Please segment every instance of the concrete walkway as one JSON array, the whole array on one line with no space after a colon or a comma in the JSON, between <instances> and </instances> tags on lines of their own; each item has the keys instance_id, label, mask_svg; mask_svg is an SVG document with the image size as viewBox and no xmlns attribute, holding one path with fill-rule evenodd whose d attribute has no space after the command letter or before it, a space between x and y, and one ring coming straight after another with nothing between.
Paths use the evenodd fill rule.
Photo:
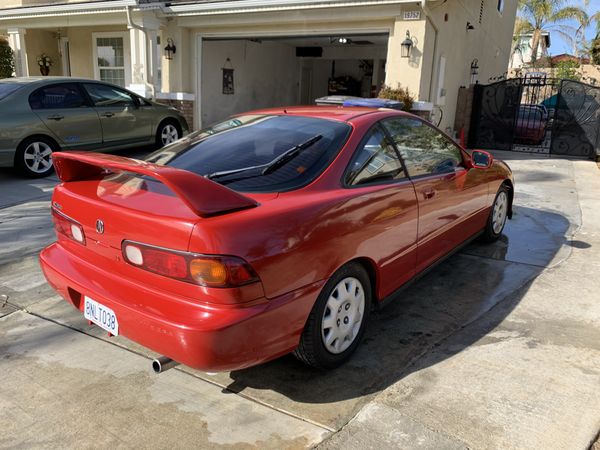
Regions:
<instances>
[{"instance_id":1,"label":"concrete walkway","mask_svg":"<svg viewBox=\"0 0 600 450\"><path fill-rule=\"evenodd\" d=\"M600 248L600 213L595 212L600 192L600 172L594 163L504 153L517 177L516 215L500 241L491 246L474 243L403 292L387 309L372 315L366 337L355 357L340 369L325 373L307 369L290 356L244 371L208 374L181 366L158 376L150 372L151 352L121 337L111 338L92 325L47 286L37 264L37 251L54 239L47 200L53 180L30 182L0 171L0 186L11 186L0 202L0 408L5 420L0 427L0 448L19 446L66 448L111 447L174 448L303 448L319 445L325 448L570 448L585 449L600 427L599 393L600 379L600 311L597 274Z\"/></svg>"},{"instance_id":2,"label":"concrete walkway","mask_svg":"<svg viewBox=\"0 0 600 450\"><path fill-rule=\"evenodd\" d=\"M383 391L340 431L318 447L325 449L341 448L382 449L388 448L457 449L588 449L600 429L600 276L600 181L600 170L591 162L544 159L534 160L524 156L504 153L517 174L518 216L526 205L551 211L569 219L570 225L558 254L536 277L500 302L486 314L444 340L433 350L414 362L399 381ZM575 201L566 204L570 180L574 182ZM534 223L539 232L552 223Z\"/></svg>"}]
</instances>

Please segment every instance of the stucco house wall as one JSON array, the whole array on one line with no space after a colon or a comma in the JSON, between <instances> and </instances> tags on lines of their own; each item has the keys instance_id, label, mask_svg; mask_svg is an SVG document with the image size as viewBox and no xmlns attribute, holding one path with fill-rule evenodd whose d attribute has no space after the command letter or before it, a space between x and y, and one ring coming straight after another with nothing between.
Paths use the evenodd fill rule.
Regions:
<instances>
[{"instance_id":1,"label":"stucco house wall","mask_svg":"<svg viewBox=\"0 0 600 450\"><path fill-rule=\"evenodd\" d=\"M434 103L442 112L441 127L452 132L459 88L472 82L471 63L477 59L479 70L477 80L486 84L489 78L503 76L508 65L517 0L505 0L503 11L498 12L498 0L430 0L422 2L395 0L385 3L368 0L359 2L334 0L327 3L305 0L306 5L281 1L274 6L244 7L253 2L145 2L141 4L134 0L106 2L43 2L53 6L35 7L42 2L9 0L0 3L0 32L8 33L15 48L22 47L26 66L18 64L20 70L38 74L35 58L44 51L56 60L51 74L64 74L58 51L58 36L69 39L71 75L94 78L93 33L112 32L126 33L129 54L127 86L139 93L181 106L193 113L195 126L228 112L240 112L245 108L298 103L298 84L303 68L310 67L319 84L311 94L322 93L328 72L325 61L332 58L353 60L368 59L376 62L378 70L376 85L383 81L394 88L399 84L408 88L417 100ZM248 43L253 38L359 35L374 34L387 36L386 45L371 47L369 55L361 47L338 48L336 56L326 55L332 50L326 46L323 58L297 58L274 41L257 46ZM221 94L220 71L225 59L216 42L205 42L207 38L248 40L228 41L227 51L236 54L234 66L239 89L233 97ZM401 45L409 31L413 44L410 58L401 58ZM163 50L168 37L176 44L177 52L172 60L164 59ZM239 55L240 41L253 56ZM128 26L127 8L135 27ZM143 26L146 33L133 28Z\"/></svg>"}]
</instances>

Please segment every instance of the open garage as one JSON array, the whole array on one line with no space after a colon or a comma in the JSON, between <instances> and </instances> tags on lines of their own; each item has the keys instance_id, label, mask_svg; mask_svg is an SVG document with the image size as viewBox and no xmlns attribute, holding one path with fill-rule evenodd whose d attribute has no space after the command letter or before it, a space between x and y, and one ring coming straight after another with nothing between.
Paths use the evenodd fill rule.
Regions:
<instances>
[{"instance_id":1,"label":"open garage","mask_svg":"<svg viewBox=\"0 0 600 450\"><path fill-rule=\"evenodd\" d=\"M240 38L215 37L202 39L200 54L201 68L200 116L204 127L230 115L258 108L288 105L314 104L316 98L331 95L345 95L365 97L375 96L385 79L385 65L387 54L388 33L358 35L346 34L327 36L246 37Z\"/></svg>"}]
</instances>

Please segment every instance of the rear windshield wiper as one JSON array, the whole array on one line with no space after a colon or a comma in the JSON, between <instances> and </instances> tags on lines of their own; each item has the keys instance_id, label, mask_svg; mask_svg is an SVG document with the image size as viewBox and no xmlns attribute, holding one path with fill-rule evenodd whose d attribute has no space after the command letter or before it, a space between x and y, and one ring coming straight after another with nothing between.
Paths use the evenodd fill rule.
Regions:
<instances>
[{"instance_id":1,"label":"rear windshield wiper","mask_svg":"<svg viewBox=\"0 0 600 450\"><path fill-rule=\"evenodd\" d=\"M269 174L273 172L278 168L297 156L301 151L308 148L324 137L321 135L317 135L287 150L272 160L264 164L223 171L214 172L205 176L207 179L214 179L252 170L263 169L260 173L241 178L235 178L230 180L226 180L227 182Z\"/></svg>"}]
</instances>

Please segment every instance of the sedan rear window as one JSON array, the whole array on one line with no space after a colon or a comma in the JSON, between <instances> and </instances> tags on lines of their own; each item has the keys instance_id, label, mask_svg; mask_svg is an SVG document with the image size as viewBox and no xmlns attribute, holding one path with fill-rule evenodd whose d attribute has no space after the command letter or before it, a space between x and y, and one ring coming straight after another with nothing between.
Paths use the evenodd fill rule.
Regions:
<instances>
[{"instance_id":1,"label":"sedan rear window","mask_svg":"<svg viewBox=\"0 0 600 450\"><path fill-rule=\"evenodd\" d=\"M348 124L330 120L307 117L280 115L248 115L233 118L209 128L192 134L187 138L154 153L147 158L148 161L183 169L210 178L235 190L246 192L278 192L296 189L306 185L317 177L330 163L340 150L350 133L351 128Z\"/></svg>"},{"instance_id":2,"label":"sedan rear window","mask_svg":"<svg viewBox=\"0 0 600 450\"><path fill-rule=\"evenodd\" d=\"M4 99L6 97L17 90L18 89L24 85L21 83L0 83L0 100Z\"/></svg>"},{"instance_id":3,"label":"sedan rear window","mask_svg":"<svg viewBox=\"0 0 600 450\"><path fill-rule=\"evenodd\" d=\"M45 86L33 92L29 98L29 103L32 109L36 110L41 109L54 109L77 108L85 106L86 102L78 87L75 83L63 83L53 85Z\"/></svg>"}]
</instances>

